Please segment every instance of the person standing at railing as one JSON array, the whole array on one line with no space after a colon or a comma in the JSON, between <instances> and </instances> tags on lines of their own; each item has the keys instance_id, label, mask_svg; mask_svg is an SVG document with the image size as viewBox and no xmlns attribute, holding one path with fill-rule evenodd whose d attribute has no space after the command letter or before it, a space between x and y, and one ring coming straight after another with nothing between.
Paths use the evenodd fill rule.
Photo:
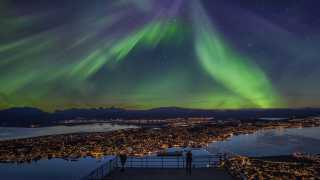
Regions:
<instances>
[{"instance_id":1,"label":"person standing at railing","mask_svg":"<svg viewBox=\"0 0 320 180\"><path fill-rule=\"evenodd\" d=\"M191 175L192 165L192 152L190 151L189 150L186 154L186 169L187 175Z\"/></svg>"},{"instance_id":2,"label":"person standing at railing","mask_svg":"<svg viewBox=\"0 0 320 180\"><path fill-rule=\"evenodd\" d=\"M121 172L124 172L125 168L125 164L127 159L127 155L125 153L121 153L119 156L121 164Z\"/></svg>"}]
</instances>

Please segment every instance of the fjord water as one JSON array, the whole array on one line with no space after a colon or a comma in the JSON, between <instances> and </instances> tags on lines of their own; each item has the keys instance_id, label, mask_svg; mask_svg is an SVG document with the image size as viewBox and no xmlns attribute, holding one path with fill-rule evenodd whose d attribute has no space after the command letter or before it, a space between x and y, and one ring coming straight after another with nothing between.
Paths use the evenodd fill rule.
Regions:
<instances>
[{"instance_id":1,"label":"fjord water","mask_svg":"<svg viewBox=\"0 0 320 180\"><path fill-rule=\"evenodd\" d=\"M38 160L40 161L29 163L16 164L10 163L0 163L0 179L21 180L62 180L66 179L71 180L76 180L90 173L94 169L106 161L108 157L98 160L94 158L86 157L88 158L82 158L77 161L69 161L62 159ZM65 134L71 133L92 132L106 132L123 129L133 128L137 128L136 126L118 125L114 125L107 123L101 123L97 124L88 124L68 126L55 126L35 128L20 128L4 127L0 127L0 140L6 140L24 138L42 136L48 135Z\"/></svg>"},{"instance_id":2,"label":"fjord water","mask_svg":"<svg viewBox=\"0 0 320 180\"><path fill-rule=\"evenodd\" d=\"M36 162L19 164L10 164L12 163L4 164L0 164L0 171L1 179L6 180L78 180L90 173L94 169L101 165L108 160L108 156L100 160L94 158L88 157L87 158L83 158L76 161L68 161L61 159L41 160Z\"/></svg>"},{"instance_id":3,"label":"fjord water","mask_svg":"<svg viewBox=\"0 0 320 180\"><path fill-rule=\"evenodd\" d=\"M208 150L213 153L220 152L229 152L241 155L250 156L271 156L286 155L291 154L297 152L301 152L311 154L320 154L320 127L310 127L308 128L292 128L286 129L282 128L267 130L261 130L256 132L252 134L244 134L232 137L224 141L220 141L209 144Z\"/></svg>"},{"instance_id":4,"label":"fjord water","mask_svg":"<svg viewBox=\"0 0 320 180\"><path fill-rule=\"evenodd\" d=\"M132 128L136 128L136 126L119 125L115 125L108 123L98 123L96 124L84 124L80 125L64 126L62 125L58 126L54 126L35 128L24 128L4 127L0 127L0 140L6 140L24 138L43 136L48 135L67 134L72 133L93 132L107 132L116 130Z\"/></svg>"},{"instance_id":5,"label":"fjord water","mask_svg":"<svg viewBox=\"0 0 320 180\"><path fill-rule=\"evenodd\" d=\"M208 150L213 153L221 151L227 151L242 155L255 156L264 156L285 155L293 153L293 152L320 153L320 127L312 127L310 128L298 128L284 129L264 130L258 131L252 134L234 136L227 140L209 144ZM37 162L20 164L0 164L0 174L2 179L19 180L29 179L38 180L61 180L63 179L74 180L84 176L104 162L107 159L98 160L91 158L83 158L76 161L68 161L61 159L41 160Z\"/></svg>"}]
</instances>

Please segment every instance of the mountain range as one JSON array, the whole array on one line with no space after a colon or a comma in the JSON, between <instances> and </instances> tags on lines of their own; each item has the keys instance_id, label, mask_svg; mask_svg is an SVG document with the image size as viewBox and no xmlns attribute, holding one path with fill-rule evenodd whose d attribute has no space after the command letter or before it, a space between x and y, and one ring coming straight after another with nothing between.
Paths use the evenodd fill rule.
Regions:
<instances>
[{"instance_id":1,"label":"mountain range","mask_svg":"<svg viewBox=\"0 0 320 180\"><path fill-rule=\"evenodd\" d=\"M0 126L16 126L27 127L31 125L35 125L44 126L58 124L64 122L65 120L84 119L88 121L93 120L125 119L127 120L134 119L156 119L177 118L200 117L212 117L212 119L219 119L223 120L227 119L250 120L255 120L261 118L301 118L320 115L320 108L311 108L289 109L250 109L228 110L214 110L192 109L173 107L166 107L144 110L133 110L117 108L102 108L80 109L75 109L57 110L53 112L45 112L37 108L25 107L17 107L8 109L0 110Z\"/></svg>"}]
</instances>

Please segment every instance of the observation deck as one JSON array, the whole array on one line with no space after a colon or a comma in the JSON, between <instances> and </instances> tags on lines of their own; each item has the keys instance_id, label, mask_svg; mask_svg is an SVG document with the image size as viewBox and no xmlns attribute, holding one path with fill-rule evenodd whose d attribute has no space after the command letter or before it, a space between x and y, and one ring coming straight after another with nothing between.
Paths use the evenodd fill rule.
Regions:
<instances>
[{"instance_id":1,"label":"observation deck","mask_svg":"<svg viewBox=\"0 0 320 180\"><path fill-rule=\"evenodd\" d=\"M226 170L219 168L219 165L224 156L218 154L214 155L210 154L200 154L198 152L193 155L192 167L192 171L191 175L187 175L185 167L186 165L185 156L154 156L132 157L128 157L125 166L125 172L120 171L121 164L119 158L115 156L111 157L110 160L93 171L87 176L81 180L151 180L172 180L176 179L195 180L219 179L224 180L234 179ZM197 149L192 151L198 151Z\"/></svg>"}]
</instances>

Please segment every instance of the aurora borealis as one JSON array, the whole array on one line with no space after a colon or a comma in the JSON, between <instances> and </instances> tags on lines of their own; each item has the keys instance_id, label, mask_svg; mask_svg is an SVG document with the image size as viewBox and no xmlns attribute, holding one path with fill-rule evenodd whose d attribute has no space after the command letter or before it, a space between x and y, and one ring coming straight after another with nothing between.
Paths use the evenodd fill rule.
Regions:
<instances>
[{"instance_id":1,"label":"aurora borealis","mask_svg":"<svg viewBox=\"0 0 320 180\"><path fill-rule=\"evenodd\" d=\"M56 1L42 0L1 0L0 5L0 108L23 106L30 106L50 110L78 107L108 107L112 106L139 109L168 106L213 109L306 107L319 107L320 87L317 82L320 76L318 54L320 21L316 18L320 15L314 7L315 0L306 3L301 0L275 2L260 0L250 2L243 0L234 1L204 0L110 0L77 1L61 0Z\"/></svg>"}]
</instances>

